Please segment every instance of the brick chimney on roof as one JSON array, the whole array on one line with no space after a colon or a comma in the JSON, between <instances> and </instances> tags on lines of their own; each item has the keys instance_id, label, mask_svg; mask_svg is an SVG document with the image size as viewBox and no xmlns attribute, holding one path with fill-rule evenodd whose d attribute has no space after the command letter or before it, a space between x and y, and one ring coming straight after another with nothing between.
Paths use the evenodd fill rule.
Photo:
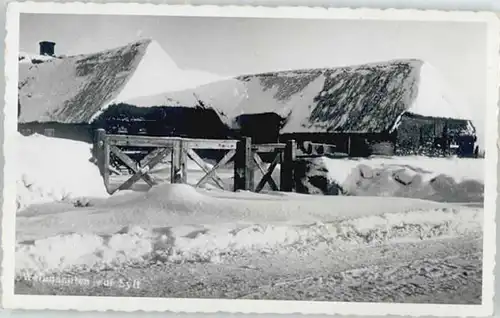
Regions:
<instances>
[{"instance_id":1,"label":"brick chimney on roof","mask_svg":"<svg viewBox=\"0 0 500 318\"><path fill-rule=\"evenodd\" d=\"M40 55L45 56L55 56L55 44L57 43L47 41L43 41L39 43L40 49Z\"/></svg>"}]
</instances>

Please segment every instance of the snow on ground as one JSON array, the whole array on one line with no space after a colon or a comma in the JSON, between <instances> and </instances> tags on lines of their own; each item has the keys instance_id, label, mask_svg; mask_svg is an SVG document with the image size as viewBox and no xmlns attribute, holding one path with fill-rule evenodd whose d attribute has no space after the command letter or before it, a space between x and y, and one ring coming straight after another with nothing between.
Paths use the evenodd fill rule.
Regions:
<instances>
[{"instance_id":1,"label":"snow on ground","mask_svg":"<svg viewBox=\"0 0 500 318\"><path fill-rule=\"evenodd\" d=\"M16 266L18 273L29 272L43 273L69 269L73 267L98 268L131 262L144 262L152 259L171 262L200 261L218 262L225 256L254 251L277 251L291 246L297 248L325 243L336 248L346 248L400 240L415 240L462 235L472 232L480 232L482 225L482 209L403 198L352 197L336 196L313 197L304 195L268 194L257 195L242 193L216 192L195 189L188 185L163 184L146 193L135 193L119 196L87 208L71 209L61 212L36 216L17 215L17 237Z\"/></svg>"},{"instance_id":2,"label":"snow on ground","mask_svg":"<svg viewBox=\"0 0 500 318\"><path fill-rule=\"evenodd\" d=\"M421 182L428 183L433 179L439 176L444 176L452 178L457 183L469 181L474 181L484 185L485 172L484 167L484 159L455 158L433 158L421 156L406 156L404 157L378 157L354 159L335 159L323 158L323 162L328 170L329 178L341 186L345 188L353 187L358 180L357 176L363 173L363 167L369 167L370 173L394 172L403 171L408 177L412 178L417 175L421 178ZM381 187L383 185L379 184L377 186Z\"/></svg>"},{"instance_id":3,"label":"snow on ground","mask_svg":"<svg viewBox=\"0 0 500 318\"><path fill-rule=\"evenodd\" d=\"M47 137L36 134L28 137L18 134L17 189L17 196L16 203L19 210L33 204L68 200L80 197L107 197L108 195L103 185L102 178L96 165L90 162L91 154L90 145L86 143Z\"/></svg>"},{"instance_id":4,"label":"snow on ground","mask_svg":"<svg viewBox=\"0 0 500 318\"><path fill-rule=\"evenodd\" d=\"M170 164L170 158L165 162L163 162L153 167L150 171L153 173L163 174L166 173L170 174L171 165ZM202 169L196 162L192 160L188 157L186 168L189 170L194 171L202 171ZM213 165L209 163L205 162L207 167L210 169L214 166Z\"/></svg>"},{"instance_id":5,"label":"snow on ground","mask_svg":"<svg viewBox=\"0 0 500 318\"><path fill-rule=\"evenodd\" d=\"M308 178L303 181L311 190L331 194L341 194L353 196L375 196L416 198L441 202L456 202L482 204L484 200L484 159L448 158L406 157L373 157L365 159L333 159L323 158L315 161L315 165L311 166ZM313 178L321 178L326 181L327 188L316 188L322 184L315 182Z\"/></svg>"},{"instance_id":6,"label":"snow on ground","mask_svg":"<svg viewBox=\"0 0 500 318\"><path fill-rule=\"evenodd\" d=\"M80 268L100 268L133 262L157 261L164 262L188 262L193 261L218 262L222 259L243 253L262 252L272 253L290 248L297 249L323 244L336 249L347 249L403 241L416 241L447 237L454 237L481 232L483 209L456 204L435 202L410 198L354 196L319 196L276 192L262 193L218 191L205 189L196 189L189 185L167 183L156 186L147 192L126 191L119 195L108 198L97 167L89 161L91 154L89 144L35 135L29 137L19 136L18 205L17 224L16 269L18 274L29 272L43 273ZM482 160L472 159L448 159L413 157L354 159L323 159L328 166L330 177L340 183L349 183L361 164L376 169L381 167L410 168L428 179L443 173L459 181L471 178L483 181ZM68 199L86 197L89 204L78 208ZM158 173L169 170L169 165L158 166ZM200 170L192 161L188 166L188 170Z\"/></svg>"},{"instance_id":7,"label":"snow on ground","mask_svg":"<svg viewBox=\"0 0 500 318\"><path fill-rule=\"evenodd\" d=\"M28 137L18 134L18 156L17 195L16 200L18 211L22 210L32 205L53 202L64 201L68 202L82 198L105 198L109 196L104 186L103 180L96 165L91 162L91 145L87 143L57 138L52 138L36 134ZM170 175L170 163L163 163L154 167L151 172L160 175ZM188 160L187 169L193 171L199 171L203 170L193 161ZM211 164L207 163L207 168L212 168Z\"/></svg>"}]
</instances>

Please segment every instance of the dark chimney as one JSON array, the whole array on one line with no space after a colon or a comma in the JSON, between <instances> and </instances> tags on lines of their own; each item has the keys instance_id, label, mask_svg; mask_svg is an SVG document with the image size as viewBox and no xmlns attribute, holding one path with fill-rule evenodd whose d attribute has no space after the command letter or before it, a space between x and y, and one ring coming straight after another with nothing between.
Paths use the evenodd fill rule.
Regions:
<instances>
[{"instance_id":1,"label":"dark chimney","mask_svg":"<svg viewBox=\"0 0 500 318\"><path fill-rule=\"evenodd\" d=\"M55 42L43 41L39 43L40 47L40 55L45 56L54 56L55 54Z\"/></svg>"}]
</instances>

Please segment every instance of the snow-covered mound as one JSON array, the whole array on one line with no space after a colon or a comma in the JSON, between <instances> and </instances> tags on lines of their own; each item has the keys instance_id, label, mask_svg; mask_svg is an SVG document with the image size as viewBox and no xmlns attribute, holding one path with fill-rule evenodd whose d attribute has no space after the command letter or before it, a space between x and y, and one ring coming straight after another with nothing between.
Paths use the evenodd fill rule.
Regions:
<instances>
[{"instance_id":1,"label":"snow-covered mound","mask_svg":"<svg viewBox=\"0 0 500 318\"><path fill-rule=\"evenodd\" d=\"M449 176L457 182L468 180L475 180L484 183L484 179L486 175L484 164L484 159L460 158L453 157L447 158L434 158L422 156L394 156L390 157L375 156L368 158L350 159L332 159L324 157L323 159L329 171L330 176L340 184L342 184L347 180L353 169L361 165L365 165L373 168L386 167L413 167L413 169L419 171L425 176L423 180L429 180L441 174Z\"/></svg>"},{"instance_id":2,"label":"snow-covered mound","mask_svg":"<svg viewBox=\"0 0 500 318\"><path fill-rule=\"evenodd\" d=\"M91 154L91 149L89 144L62 139L52 138L34 134L28 137L18 134L17 176L17 206L19 210L33 204L67 200L80 197L108 197L102 178L96 165L90 162Z\"/></svg>"},{"instance_id":3,"label":"snow-covered mound","mask_svg":"<svg viewBox=\"0 0 500 318\"><path fill-rule=\"evenodd\" d=\"M484 181L485 175L484 160L480 159L452 158L432 158L416 156L408 157L375 157L367 159L322 159L328 180L341 188L344 194L362 196L398 196L449 202L482 202L484 195Z\"/></svg>"},{"instance_id":4,"label":"snow-covered mound","mask_svg":"<svg viewBox=\"0 0 500 318\"><path fill-rule=\"evenodd\" d=\"M150 171L152 174L165 172L170 173L171 166L170 161L168 161L155 165ZM203 171L201 167L194 161L192 159L188 157L187 160L186 167L188 171ZM209 169L213 169L213 165L209 163L205 162L205 164Z\"/></svg>"},{"instance_id":5,"label":"snow-covered mound","mask_svg":"<svg viewBox=\"0 0 500 318\"><path fill-rule=\"evenodd\" d=\"M109 105L122 102L127 99L158 94L162 92L175 91L187 89L221 79L221 77L209 73L189 70L181 70L156 41L149 40L142 40L121 47L93 54L81 55L50 59L46 63L36 64L19 64L19 82L21 113L19 117L19 123L54 121L64 123L83 123L92 121Z\"/></svg>"},{"instance_id":6,"label":"snow-covered mound","mask_svg":"<svg viewBox=\"0 0 500 318\"><path fill-rule=\"evenodd\" d=\"M400 240L419 240L443 236L459 236L482 231L482 209L440 204L435 202L398 198L345 197L341 196L317 197L296 194L286 195L275 195L202 191L186 185L176 185L164 184L145 194L132 194L114 198L93 207L58 213L34 216L17 216L16 272L20 274L27 272L41 274L69 269L73 267L100 268L108 266L118 266L131 262L152 262L217 261L225 255L262 251L270 252L311 247L324 243L333 248L349 248Z\"/></svg>"}]
</instances>

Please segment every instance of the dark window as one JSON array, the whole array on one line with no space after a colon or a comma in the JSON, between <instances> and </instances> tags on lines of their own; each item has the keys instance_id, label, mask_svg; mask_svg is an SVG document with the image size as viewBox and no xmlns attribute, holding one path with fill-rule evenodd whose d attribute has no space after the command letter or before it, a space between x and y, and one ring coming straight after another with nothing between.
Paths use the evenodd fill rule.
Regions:
<instances>
[{"instance_id":1,"label":"dark window","mask_svg":"<svg viewBox=\"0 0 500 318\"><path fill-rule=\"evenodd\" d=\"M53 128L47 128L45 129L44 130L44 135L48 137L52 137L54 136L54 132L55 132Z\"/></svg>"}]
</instances>

